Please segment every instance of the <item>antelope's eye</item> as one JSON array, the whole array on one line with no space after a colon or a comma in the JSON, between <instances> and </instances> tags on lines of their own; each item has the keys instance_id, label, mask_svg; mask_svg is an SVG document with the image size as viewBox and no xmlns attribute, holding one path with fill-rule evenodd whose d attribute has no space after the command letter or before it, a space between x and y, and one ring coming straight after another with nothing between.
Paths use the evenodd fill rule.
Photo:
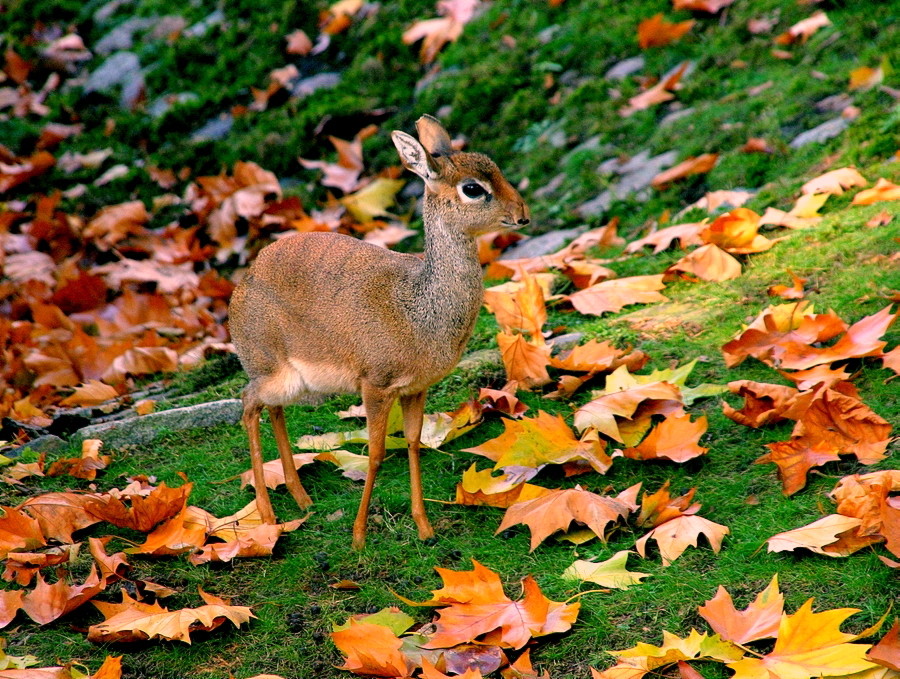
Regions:
<instances>
[{"instance_id":1,"label":"antelope's eye","mask_svg":"<svg viewBox=\"0 0 900 679\"><path fill-rule=\"evenodd\" d=\"M471 199L477 199L486 195L487 195L487 191L479 184L474 182L467 182L462 187L462 191L465 196Z\"/></svg>"}]
</instances>

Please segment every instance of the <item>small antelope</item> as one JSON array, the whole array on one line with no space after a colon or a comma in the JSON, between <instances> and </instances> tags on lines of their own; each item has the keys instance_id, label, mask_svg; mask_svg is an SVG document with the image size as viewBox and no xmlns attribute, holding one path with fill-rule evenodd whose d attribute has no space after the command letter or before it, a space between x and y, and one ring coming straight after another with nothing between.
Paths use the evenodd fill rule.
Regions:
<instances>
[{"instance_id":1,"label":"small antelope","mask_svg":"<svg viewBox=\"0 0 900 679\"><path fill-rule=\"evenodd\" d=\"M360 550L365 544L368 510L375 479L385 453L386 422L393 402L399 397L409 455L412 515L421 540L433 536L422 496L419 455L426 389L454 369L470 336L483 299L482 275L475 236L498 228L517 228L529 224L529 209L492 160L481 154L453 151L448 133L435 118L425 115L417 121L419 140L397 130L391 135L404 167L424 179L425 258L393 252L348 236L321 232L298 234L278 241L264 248L234 292L230 307L230 331L239 357L251 381L243 391L243 425L247 429L258 506L265 523L276 521L264 480L259 423L262 407L268 408L288 490L302 509L312 504L294 465L282 406L314 399L316 395L361 392L369 434L369 469L353 530L353 547Z\"/></svg>"}]
</instances>

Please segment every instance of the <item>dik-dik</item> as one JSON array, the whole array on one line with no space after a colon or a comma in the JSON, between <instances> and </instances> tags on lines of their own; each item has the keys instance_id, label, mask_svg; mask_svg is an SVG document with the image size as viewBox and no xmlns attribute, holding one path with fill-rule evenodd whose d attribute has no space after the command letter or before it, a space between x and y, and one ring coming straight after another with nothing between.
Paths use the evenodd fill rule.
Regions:
<instances>
[{"instance_id":1,"label":"dik-dik","mask_svg":"<svg viewBox=\"0 0 900 679\"><path fill-rule=\"evenodd\" d=\"M282 406L333 393L362 393L369 435L369 469L353 532L353 546L359 550L365 543L368 509L375 479L385 453L386 424L392 404L399 397L409 455L412 514L422 540L434 535L424 507L420 474L419 453L426 389L454 369L470 336L483 298L482 274L475 237L491 230L520 227L529 223L529 209L492 160L481 154L453 151L449 135L436 119L425 115L417 121L418 140L398 130L391 135L404 167L424 179L424 258L393 252L348 236L330 233L297 234L266 246L234 292L230 308L230 330L239 357L250 379L243 393L243 424L248 434L258 506L265 522L276 522L264 480L259 423L262 408L267 406L289 491L301 509L312 504L295 470Z\"/></svg>"}]
</instances>

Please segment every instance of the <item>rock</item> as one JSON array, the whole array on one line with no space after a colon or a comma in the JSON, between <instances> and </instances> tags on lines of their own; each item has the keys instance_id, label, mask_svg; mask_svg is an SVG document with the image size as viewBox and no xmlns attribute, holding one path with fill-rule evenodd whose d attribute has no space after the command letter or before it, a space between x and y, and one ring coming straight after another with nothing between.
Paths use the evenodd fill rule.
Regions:
<instances>
[{"instance_id":1,"label":"rock","mask_svg":"<svg viewBox=\"0 0 900 679\"><path fill-rule=\"evenodd\" d=\"M842 117L838 117L821 124L814 128L800 134L791 141L789 146L796 149L811 143L822 143L840 134L850 125L850 121Z\"/></svg>"},{"instance_id":2,"label":"rock","mask_svg":"<svg viewBox=\"0 0 900 679\"><path fill-rule=\"evenodd\" d=\"M205 141L215 141L220 140L228 135L233 125L233 117L229 114L222 114L220 117L211 119L190 135L190 141L194 143Z\"/></svg>"},{"instance_id":3,"label":"rock","mask_svg":"<svg viewBox=\"0 0 900 679\"><path fill-rule=\"evenodd\" d=\"M665 127L682 118L689 116L694 113L696 109L692 107L688 107L680 110L676 110L669 113L659 122L659 127L661 128Z\"/></svg>"},{"instance_id":4,"label":"rock","mask_svg":"<svg viewBox=\"0 0 900 679\"><path fill-rule=\"evenodd\" d=\"M101 24L105 22L118 11L119 8L133 4L135 0L110 0L94 12L93 18L96 23Z\"/></svg>"},{"instance_id":5,"label":"rock","mask_svg":"<svg viewBox=\"0 0 900 679\"><path fill-rule=\"evenodd\" d=\"M564 182L567 176L565 173L560 173L555 176L546 184L536 189L532 194L533 197L537 199L542 199L547 197L556 192Z\"/></svg>"},{"instance_id":6,"label":"rock","mask_svg":"<svg viewBox=\"0 0 900 679\"><path fill-rule=\"evenodd\" d=\"M461 359L457 366L457 369L467 372L483 373L487 369L494 367L499 368L503 365L499 350L495 349L484 349L469 353Z\"/></svg>"},{"instance_id":7,"label":"rock","mask_svg":"<svg viewBox=\"0 0 900 679\"><path fill-rule=\"evenodd\" d=\"M147 112L154 118L160 118L173 108L181 104L197 101L199 98L197 94L192 92L183 92L174 94L167 94L157 98L147 107Z\"/></svg>"},{"instance_id":8,"label":"rock","mask_svg":"<svg viewBox=\"0 0 900 679\"><path fill-rule=\"evenodd\" d=\"M643 56L637 56L620 61L612 66L603 76L608 80L622 80L630 75L643 69L645 65L645 60Z\"/></svg>"},{"instance_id":9,"label":"rock","mask_svg":"<svg viewBox=\"0 0 900 679\"><path fill-rule=\"evenodd\" d=\"M128 50L133 46L135 33L155 26L159 22L159 17L133 17L121 23L101 38L94 46L94 51L104 56L120 50Z\"/></svg>"},{"instance_id":10,"label":"rock","mask_svg":"<svg viewBox=\"0 0 900 679\"><path fill-rule=\"evenodd\" d=\"M642 192L649 187L653 177L666 168L674 164L679 154L674 150L650 157L649 151L644 150L624 162L619 158L611 158L601 163L597 169L598 174L621 174L621 179L611 185L597 196L576 208L576 213L585 218L599 216L608 209L614 200L632 197L643 202L650 196Z\"/></svg>"},{"instance_id":11,"label":"rock","mask_svg":"<svg viewBox=\"0 0 900 679\"><path fill-rule=\"evenodd\" d=\"M330 72L326 72L302 79L296 82L291 89L291 95L297 97L303 98L312 94L319 89L336 87L340 81L340 74Z\"/></svg>"},{"instance_id":12,"label":"rock","mask_svg":"<svg viewBox=\"0 0 900 679\"><path fill-rule=\"evenodd\" d=\"M853 104L853 98L848 94L844 93L840 93L823 98L814 104L817 111L824 112L840 112L849 106Z\"/></svg>"},{"instance_id":13,"label":"rock","mask_svg":"<svg viewBox=\"0 0 900 679\"><path fill-rule=\"evenodd\" d=\"M243 410L242 402L237 398L218 401L153 413L147 415L99 424L91 425L76 432L72 440L79 443L87 439L100 439L110 448L149 443L164 431L179 431L222 424L234 424L240 420Z\"/></svg>"},{"instance_id":14,"label":"rock","mask_svg":"<svg viewBox=\"0 0 900 679\"><path fill-rule=\"evenodd\" d=\"M184 37L203 37L212 27L223 24L225 20L225 16L223 10L216 10L202 20L187 28L184 32Z\"/></svg>"},{"instance_id":15,"label":"rock","mask_svg":"<svg viewBox=\"0 0 900 679\"><path fill-rule=\"evenodd\" d=\"M551 353L555 356L562 352L570 350L579 345L584 337L584 333L575 332L560 335L546 341L551 347L552 351Z\"/></svg>"},{"instance_id":16,"label":"rock","mask_svg":"<svg viewBox=\"0 0 900 679\"><path fill-rule=\"evenodd\" d=\"M585 231L588 227L584 226L576 228L552 231L526 240L521 241L508 249L501 255L500 260L522 259L551 254L561 249L565 244Z\"/></svg>"},{"instance_id":17,"label":"rock","mask_svg":"<svg viewBox=\"0 0 900 679\"><path fill-rule=\"evenodd\" d=\"M117 86L123 87L120 102L123 108L131 108L144 88L144 79L141 69L139 60L135 52L121 51L110 55L89 77L84 86L85 95L94 92L105 92Z\"/></svg>"},{"instance_id":18,"label":"rock","mask_svg":"<svg viewBox=\"0 0 900 679\"><path fill-rule=\"evenodd\" d=\"M42 435L24 444L5 453L8 457L17 457L27 449L31 450L38 453L57 453L68 449L69 444L60 437L53 435Z\"/></svg>"}]
</instances>

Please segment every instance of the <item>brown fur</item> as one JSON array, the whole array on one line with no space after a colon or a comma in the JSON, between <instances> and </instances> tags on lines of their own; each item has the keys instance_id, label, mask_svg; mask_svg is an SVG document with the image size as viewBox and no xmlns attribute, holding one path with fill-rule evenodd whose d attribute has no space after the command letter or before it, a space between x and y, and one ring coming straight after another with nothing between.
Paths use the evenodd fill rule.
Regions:
<instances>
[{"instance_id":1,"label":"brown fur","mask_svg":"<svg viewBox=\"0 0 900 679\"><path fill-rule=\"evenodd\" d=\"M301 507L311 504L293 466L281 408L287 404L306 401L320 393L362 392L370 434L370 470L354 531L354 547L364 544L369 497L384 451L384 429L391 404L398 396L404 409L405 431L410 451L413 512L421 538L433 534L424 511L418 474L418 450L425 391L454 368L469 338L482 301L482 284L475 235L507 225L528 223L528 211L521 198L490 159L477 153L449 153L449 136L432 117L423 117L417 124L425 149L405 134L394 133L403 164L425 179L424 216L426 242L424 259L390 251L347 236L328 233L300 234L279 240L263 250L234 293L230 309L230 329L239 357L250 379L244 393L244 422L249 436L259 508L268 523L275 520L262 477L262 458L259 446L259 415L263 407L269 407L289 490ZM461 197L456 185L472 178L490 187L492 198L470 202Z\"/></svg>"}]
</instances>

